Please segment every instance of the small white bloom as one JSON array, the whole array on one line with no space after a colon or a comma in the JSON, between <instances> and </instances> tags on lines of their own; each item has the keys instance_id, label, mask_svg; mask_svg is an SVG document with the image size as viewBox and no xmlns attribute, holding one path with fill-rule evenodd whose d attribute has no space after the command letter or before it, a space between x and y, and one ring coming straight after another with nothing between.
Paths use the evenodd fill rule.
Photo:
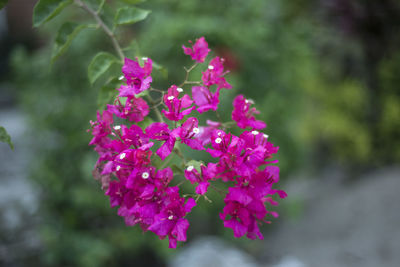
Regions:
<instances>
[{"instance_id":1,"label":"small white bloom","mask_svg":"<svg viewBox=\"0 0 400 267\"><path fill-rule=\"evenodd\" d=\"M114 127L115 130L120 130L121 128L121 126L119 125L117 125L115 126Z\"/></svg>"},{"instance_id":2,"label":"small white bloom","mask_svg":"<svg viewBox=\"0 0 400 267\"><path fill-rule=\"evenodd\" d=\"M143 172L142 174L142 178L145 179L149 178L149 173L147 172Z\"/></svg>"},{"instance_id":3,"label":"small white bloom","mask_svg":"<svg viewBox=\"0 0 400 267\"><path fill-rule=\"evenodd\" d=\"M148 57L142 57L143 62L144 61L148 60Z\"/></svg>"},{"instance_id":4,"label":"small white bloom","mask_svg":"<svg viewBox=\"0 0 400 267\"><path fill-rule=\"evenodd\" d=\"M214 66L210 65L209 64L208 69L213 70L214 68Z\"/></svg>"},{"instance_id":5,"label":"small white bloom","mask_svg":"<svg viewBox=\"0 0 400 267\"><path fill-rule=\"evenodd\" d=\"M260 133L258 131L254 130L251 132L253 135L258 135Z\"/></svg>"},{"instance_id":6,"label":"small white bloom","mask_svg":"<svg viewBox=\"0 0 400 267\"><path fill-rule=\"evenodd\" d=\"M124 76L121 76L117 79L122 80L124 79Z\"/></svg>"},{"instance_id":7,"label":"small white bloom","mask_svg":"<svg viewBox=\"0 0 400 267\"><path fill-rule=\"evenodd\" d=\"M122 153L119 158L122 160L123 159L126 157L126 153Z\"/></svg>"},{"instance_id":8,"label":"small white bloom","mask_svg":"<svg viewBox=\"0 0 400 267\"><path fill-rule=\"evenodd\" d=\"M174 216L172 215L171 214L168 218L169 220L173 220Z\"/></svg>"},{"instance_id":9,"label":"small white bloom","mask_svg":"<svg viewBox=\"0 0 400 267\"><path fill-rule=\"evenodd\" d=\"M194 166L190 165L192 166L188 166L187 169L187 171L192 171L194 168Z\"/></svg>"},{"instance_id":10,"label":"small white bloom","mask_svg":"<svg viewBox=\"0 0 400 267\"><path fill-rule=\"evenodd\" d=\"M220 144L222 141L222 139L218 137L217 139L216 137L215 143Z\"/></svg>"},{"instance_id":11,"label":"small white bloom","mask_svg":"<svg viewBox=\"0 0 400 267\"><path fill-rule=\"evenodd\" d=\"M116 168L117 171L119 171L121 167L118 165Z\"/></svg>"},{"instance_id":12,"label":"small white bloom","mask_svg":"<svg viewBox=\"0 0 400 267\"><path fill-rule=\"evenodd\" d=\"M269 136L270 135L264 134L263 133L264 138L268 138Z\"/></svg>"},{"instance_id":13,"label":"small white bloom","mask_svg":"<svg viewBox=\"0 0 400 267\"><path fill-rule=\"evenodd\" d=\"M183 89L179 87L178 86L177 90L179 93L184 91L183 90Z\"/></svg>"},{"instance_id":14,"label":"small white bloom","mask_svg":"<svg viewBox=\"0 0 400 267\"><path fill-rule=\"evenodd\" d=\"M219 132L217 134L218 136L222 136L220 135L223 133Z\"/></svg>"},{"instance_id":15,"label":"small white bloom","mask_svg":"<svg viewBox=\"0 0 400 267\"><path fill-rule=\"evenodd\" d=\"M193 128L192 132L193 130L193 133L197 134L200 133L200 129L198 128Z\"/></svg>"},{"instance_id":16,"label":"small white bloom","mask_svg":"<svg viewBox=\"0 0 400 267\"><path fill-rule=\"evenodd\" d=\"M174 98L174 96L170 96L166 99L171 100L175 99Z\"/></svg>"}]
</instances>

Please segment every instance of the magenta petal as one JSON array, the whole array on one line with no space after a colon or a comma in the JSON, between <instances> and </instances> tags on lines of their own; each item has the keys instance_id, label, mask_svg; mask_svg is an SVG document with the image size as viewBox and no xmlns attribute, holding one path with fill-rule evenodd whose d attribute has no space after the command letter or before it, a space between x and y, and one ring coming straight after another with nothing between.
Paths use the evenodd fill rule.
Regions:
<instances>
[{"instance_id":1,"label":"magenta petal","mask_svg":"<svg viewBox=\"0 0 400 267\"><path fill-rule=\"evenodd\" d=\"M135 95L134 88L130 86L121 85L119 89L117 90L120 92L118 96L121 97L131 97Z\"/></svg>"},{"instance_id":2,"label":"magenta petal","mask_svg":"<svg viewBox=\"0 0 400 267\"><path fill-rule=\"evenodd\" d=\"M192 96L194 101L197 106L202 106L208 104L209 104L209 102L207 96L210 96L211 94L207 87L201 86L196 86L192 87Z\"/></svg>"},{"instance_id":3,"label":"magenta petal","mask_svg":"<svg viewBox=\"0 0 400 267\"><path fill-rule=\"evenodd\" d=\"M194 105L193 107L187 109L182 111L179 115L180 115L178 120L182 119L183 117L191 113L193 109L195 109Z\"/></svg>"},{"instance_id":4,"label":"magenta petal","mask_svg":"<svg viewBox=\"0 0 400 267\"><path fill-rule=\"evenodd\" d=\"M193 99L192 101L189 95L184 95L181 99L181 108L186 108L192 105L193 103Z\"/></svg>"},{"instance_id":5,"label":"magenta petal","mask_svg":"<svg viewBox=\"0 0 400 267\"><path fill-rule=\"evenodd\" d=\"M183 142L190 147L195 150L204 150L204 148L199 140L193 139L184 139Z\"/></svg>"},{"instance_id":6,"label":"magenta petal","mask_svg":"<svg viewBox=\"0 0 400 267\"><path fill-rule=\"evenodd\" d=\"M148 197L152 195L154 191L155 187L153 184L147 184L144 188L144 189L141 195L139 196L142 197Z\"/></svg>"},{"instance_id":7,"label":"magenta petal","mask_svg":"<svg viewBox=\"0 0 400 267\"><path fill-rule=\"evenodd\" d=\"M174 147L175 143L175 138L169 138L156 152L157 155L163 160L171 153Z\"/></svg>"},{"instance_id":8,"label":"magenta petal","mask_svg":"<svg viewBox=\"0 0 400 267\"><path fill-rule=\"evenodd\" d=\"M237 201L238 202L244 205L248 205L252 200L251 197L247 195L245 191L240 188L229 188L229 194L226 196L231 200Z\"/></svg>"},{"instance_id":9,"label":"magenta petal","mask_svg":"<svg viewBox=\"0 0 400 267\"><path fill-rule=\"evenodd\" d=\"M174 228L171 233L176 237L178 241L186 241L187 237L186 238L186 233L189 226L189 223L187 219L180 218L177 222Z\"/></svg>"},{"instance_id":10,"label":"magenta petal","mask_svg":"<svg viewBox=\"0 0 400 267\"><path fill-rule=\"evenodd\" d=\"M194 206L196 206L196 203L194 199L192 198L188 198L186 203L184 207L185 212L188 213L189 213Z\"/></svg>"},{"instance_id":11,"label":"magenta petal","mask_svg":"<svg viewBox=\"0 0 400 267\"><path fill-rule=\"evenodd\" d=\"M101 174L104 175L104 174L108 174L112 172L113 172L114 162L112 161L110 161L106 163Z\"/></svg>"},{"instance_id":12,"label":"magenta petal","mask_svg":"<svg viewBox=\"0 0 400 267\"><path fill-rule=\"evenodd\" d=\"M213 157L219 157L223 155L223 153L221 151L215 150L209 148L208 147L206 151Z\"/></svg>"},{"instance_id":13,"label":"magenta petal","mask_svg":"<svg viewBox=\"0 0 400 267\"><path fill-rule=\"evenodd\" d=\"M243 236L247 231L247 228L243 225L234 219L233 218L227 221L224 221L224 227L230 228L232 229L234 233L234 237L238 238Z\"/></svg>"},{"instance_id":14,"label":"magenta petal","mask_svg":"<svg viewBox=\"0 0 400 267\"><path fill-rule=\"evenodd\" d=\"M177 245L177 239L170 235L169 238L169 248L176 249Z\"/></svg>"},{"instance_id":15,"label":"magenta petal","mask_svg":"<svg viewBox=\"0 0 400 267\"><path fill-rule=\"evenodd\" d=\"M168 128L168 124L160 122L155 122L151 124L145 129L146 133L149 137L149 138L157 140L166 140L169 138L170 132Z\"/></svg>"},{"instance_id":16,"label":"magenta petal","mask_svg":"<svg viewBox=\"0 0 400 267\"><path fill-rule=\"evenodd\" d=\"M195 190L197 194L204 195L207 191L209 184L209 182L200 182L196 188Z\"/></svg>"},{"instance_id":17,"label":"magenta petal","mask_svg":"<svg viewBox=\"0 0 400 267\"><path fill-rule=\"evenodd\" d=\"M192 48L185 47L184 45L182 46L183 50L186 55L190 55L192 59L199 63L203 63L205 59L210 51L210 49L208 47L208 43L206 42L204 37L199 37L201 38L197 39L195 43L192 47ZM188 42L192 43L191 41Z\"/></svg>"},{"instance_id":18,"label":"magenta petal","mask_svg":"<svg viewBox=\"0 0 400 267\"><path fill-rule=\"evenodd\" d=\"M150 83L152 82L152 77L150 76L146 78L142 81L142 84L140 88L135 90L135 93L138 94L146 90L150 87Z\"/></svg>"},{"instance_id":19,"label":"magenta petal","mask_svg":"<svg viewBox=\"0 0 400 267\"><path fill-rule=\"evenodd\" d=\"M161 218L152 224L148 229L161 237L168 235L168 233L170 233L174 226L175 222L170 220L167 219L169 218Z\"/></svg>"}]
</instances>

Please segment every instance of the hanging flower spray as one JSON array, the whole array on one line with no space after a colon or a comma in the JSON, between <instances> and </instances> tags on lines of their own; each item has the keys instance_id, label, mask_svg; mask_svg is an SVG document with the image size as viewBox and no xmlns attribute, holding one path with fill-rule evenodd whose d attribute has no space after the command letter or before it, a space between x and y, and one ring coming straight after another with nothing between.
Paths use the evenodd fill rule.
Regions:
<instances>
[{"instance_id":1,"label":"hanging flower spray","mask_svg":"<svg viewBox=\"0 0 400 267\"><path fill-rule=\"evenodd\" d=\"M273 164L278 162L271 157L279 150L269 140L269 136L262 131L267 125L254 117L259 113L251 100L239 95L233 100L232 121L228 122L207 120L206 125L199 125L196 115L210 111L217 114L221 90L228 90L233 87L225 80L224 59L215 56L207 65L205 61L210 50L204 37L200 37L191 47L182 46L184 53L190 56L195 62L191 68L186 69L187 75L185 81L180 85L171 85L167 91L159 90L151 87L153 62L150 58L134 59L125 58L122 69L124 84L117 88L119 93L113 104L109 104L105 110L97 113L97 120L91 123L91 131L93 138L90 142L99 154L94 173L95 178L101 180L103 190L110 199L111 207L118 207L118 215L123 216L128 226L138 225L145 231L152 231L162 239L169 237L169 247L176 248L178 241L185 241L189 222L185 217L196 205L197 200L202 196L207 199L206 194L210 188L223 192L212 184L218 180L226 183L228 189L224 194L225 206L221 212L220 217L225 227L232 228L235 237L246 236L251 239L263 238L259 228L260 222L271 223L266 220L267 215L278 216L276 212L267 210L267 206L278 205L272 196L276 194L281 198L286 197L286 192L271 187L279 181L279 168ZM207 164L187 160L179 146L186 146L194 150L205 150L216 160ZM180 157L186 169L181 173L174 172L168 165L170 158L175 156ZM181 193L179 186L181 182L179 178L189 181L193 186L195 194L194 198ZM159 121L142 128L137 124L149 116L150 109L154 109ZM160 103L155 103L148 95L148 102L140 96L147 90L161 93ZM202 74L201 81L188 81L189 73L196 68L201 68ZM228 131L232 127L242 128L242 133L237 137ZM125 122L117 124L116 120ZM160 113L158 107L163 107Z\"/></svg>"}]
</instances>

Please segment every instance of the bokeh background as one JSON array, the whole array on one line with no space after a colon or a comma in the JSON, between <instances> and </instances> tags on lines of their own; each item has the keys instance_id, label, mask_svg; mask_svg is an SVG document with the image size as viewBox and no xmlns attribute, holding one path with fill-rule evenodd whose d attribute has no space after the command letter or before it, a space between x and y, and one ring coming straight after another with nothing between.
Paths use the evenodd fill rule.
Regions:
<instances>
[{"instance_id":1,"label":"bokeh background","mask_svg":"<svg viewBox=\"0 0 400 267\"><path fill-rule=\"evenodd\" d=\"M189 241L173 252L152 233L143 234L138 227L127 227L111 208L97 181L93 180L91 173L97 154L87 145L91 138L87 131L90 120L95 118L101 81L92 86L88 83L87 68L94 55L99 51L113 52L111 43L101 31L85 30L74 40L68 52L51 66L50 59L55 32L64 21L89 21L88 16L78 8L70 6L59 16L39 29L32 29L32 10L36 0L12 0L0 13L0 124L8 130L16 147L13 152L6 144L0 143L0 266L278 266L285 267L320 266L400 266L400 193L400 30L400 2L393 0L149 0L139 6L153 11L145 21L119 29L120 42L127 45L133 38L136 42L134 54L150 57L167 68L168 78L158 74L156 88L165 88L184 79L183 66L190 66L190 59L182 53L181 45L200 36L205 36L213 53L226 58L226 68L231 70L228 79L235 89L223 92L221 105L223 117L229 120L233 96L240 92L253 99L268 127L266 131L273 143L280 147L281 187L290 194L277 209L281 217L262 227L266 240L256 241L234 238L230 229L224 229L217 215L223 204L218 195L209 195L214 203L201 202L190 216ZM114 1L107 1L104 12L111 12Z\"/></svg>"}]
</instances>

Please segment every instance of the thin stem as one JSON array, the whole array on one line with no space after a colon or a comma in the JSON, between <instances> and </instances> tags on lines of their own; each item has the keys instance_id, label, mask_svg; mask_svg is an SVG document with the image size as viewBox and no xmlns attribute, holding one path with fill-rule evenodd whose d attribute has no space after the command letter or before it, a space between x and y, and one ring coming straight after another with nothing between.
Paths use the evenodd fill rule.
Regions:
<instances>
[{"instance_id":1,"label":"thin stem","mask_svg":"<svg viewBox=\"0 0 400 267\"><path fill-rule=\"evenodd\" d=\"M184 84L196 84L200 85L201 83L201 81L185 81Z\"/></svg>"},{"instance_id":2,"label":"thin stem","mask_svg":"<svg viewBox=\"0 0 400 267\"><path fill-rule=\"evenodd\" d=\"M222 195L225 195L223 194L227 193L227 191L220 189L211 184L210 185L211 189L212 188L217 192Z\"/></svg>"},{"instance_id":3,"label":"thin stem","mask_svg":"<svg viewBox=\"0 0 400 267\"><path fill-rule=\"evenodd\" d=\"M160 122L164 122L164 120L161 113L158 109L159 108L155 108L156 115ZM151 97L152 96L146 95L146 97L148 100L152 105L156 105L156 104Z\"/></svg>"},{"instance_id":4,"label":"thin stem","mask_svg":"<svg viewBox=\"0 0 400 267\"><path fill-rule=\"evenodd\" d=\"M103 21L100 17L98 13L92 9L83 2L80 0L75 0L75 3L79 6L85 10L94 17L98 24L103 30L110 38L112 42L114 47L122 61L123 61L125 57L123 52L114 34Z\"/></svg>"},{"instance_id":5,"label":"thin stem","mask_svg":"<svg viewBox=\"0 0 400 267\"><path fill-rule=\"evenodd\" d=\"M189 68L190 69L184 68L186 72L186 75L184 81L177 87L181 87L187 83L188 83L189 73L199 64L197 63L196 63L193 65Z\"/></svg>"}]
</instances>

